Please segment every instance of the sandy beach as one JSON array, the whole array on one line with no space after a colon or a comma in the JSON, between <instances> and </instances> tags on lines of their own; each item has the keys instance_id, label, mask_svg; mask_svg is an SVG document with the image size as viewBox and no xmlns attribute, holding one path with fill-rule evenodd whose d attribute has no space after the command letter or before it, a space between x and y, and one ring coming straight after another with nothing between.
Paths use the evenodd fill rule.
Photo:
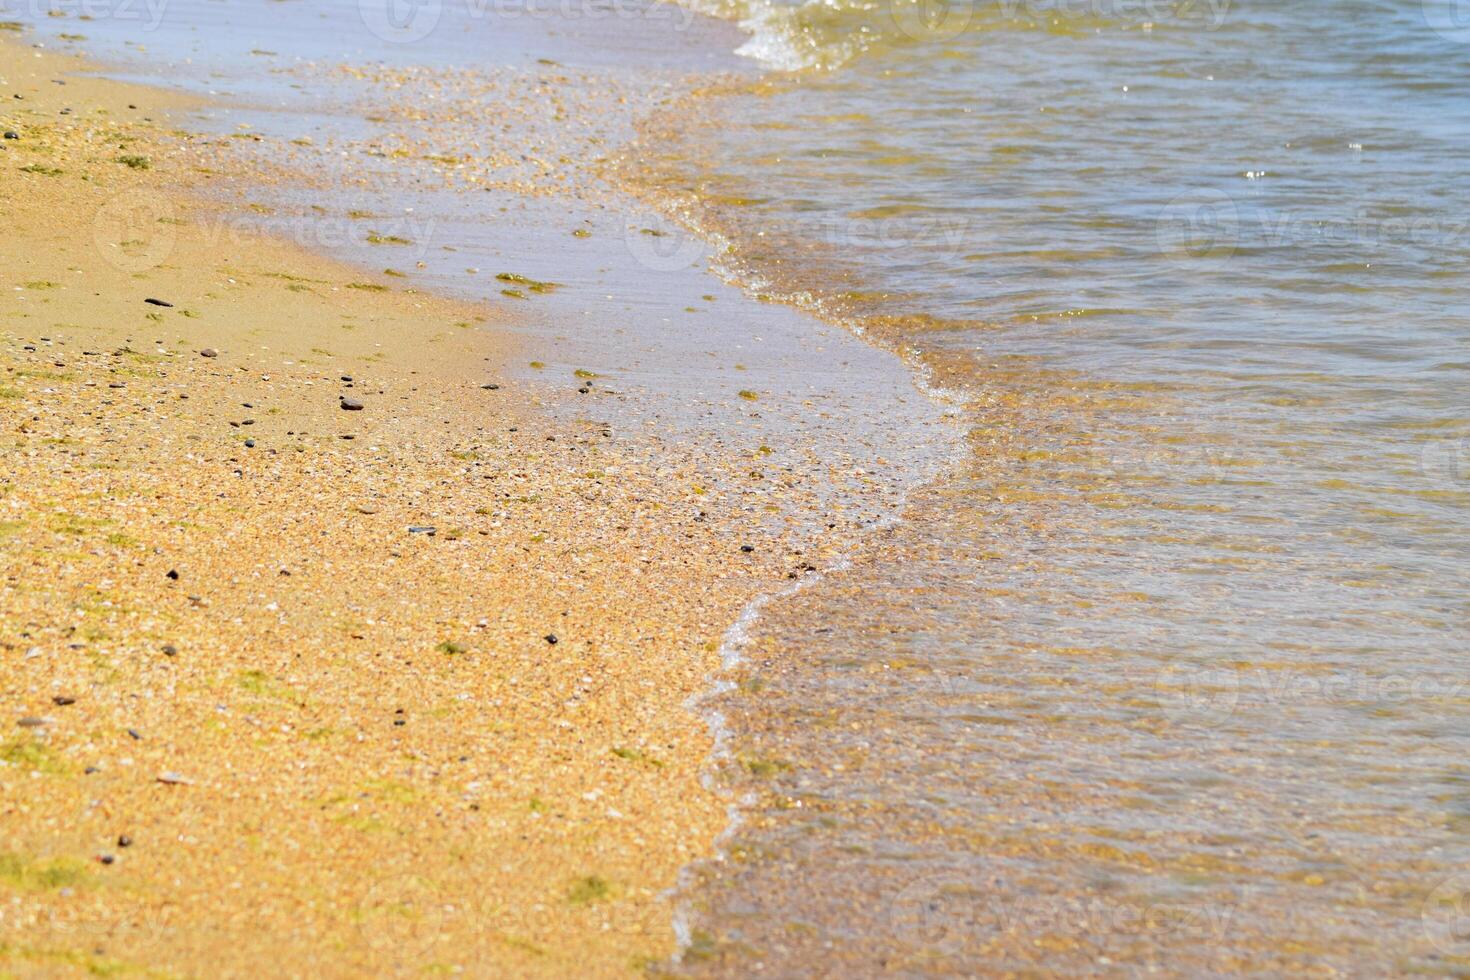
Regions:
<instances>
[{"instance_id":1,"label":"sandy beach","mask_svg":"<svg viewBox=\"0 0 1470 980\"><path fill-rule=\"evenodd\" d=\"M157 91L86 76L80 62L0 38L3 168L0 526L4 600L0 636L0 975L248 975L270 968L291 975L344 976L431 972L565 976L630 974L669 957L676 943L663 893L724 825L724 805L698 781L711 739L684 704L708 683L721 633L749 597L805 562L753 527L736 494L706 492L693 475L621 456L617 432L556 421L503 374L525 354L496 329L497 310L449 302L232 227L227 235L188 191L207 179L199 145L172 120L187 104ZM567 399L598 381L568 375Z\"/></svg>"}]
</instances>

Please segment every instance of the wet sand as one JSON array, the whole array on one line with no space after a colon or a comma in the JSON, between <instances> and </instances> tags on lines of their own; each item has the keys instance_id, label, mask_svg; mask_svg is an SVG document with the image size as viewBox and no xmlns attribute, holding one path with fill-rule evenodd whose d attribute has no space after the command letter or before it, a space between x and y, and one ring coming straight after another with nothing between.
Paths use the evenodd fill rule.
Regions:
<instances>
[{"instance_id":1,"label":"wet sand","mask_svg":"<svg viewBox=\"0 0 1470 980\"><path fill-rule=\"evenodd\" d=\"M710 462L705 474L625 450L621 432L547 411L506 375L523 356L489 308L446 301L234 227L224 236L182 189L208 181L203 151L170 120L186 104L160 92L78 76L79 63L3 40L4 127L20 134L0 152L5 220L0 541L5 596L0 626L0 972L64 975L132 968L145 975L243 975L263 968L324 976L421 972L610 975L635 971L672 954L671 904L661 898L683 864L708 851L726 813L698 781L711 739L684 705L707 684L722 631L751 596L822 560L819 547L796 555L762 513L770 497L741 458ZM567 374L566 399L597 382Z\"/></svg>"}]
</instances>

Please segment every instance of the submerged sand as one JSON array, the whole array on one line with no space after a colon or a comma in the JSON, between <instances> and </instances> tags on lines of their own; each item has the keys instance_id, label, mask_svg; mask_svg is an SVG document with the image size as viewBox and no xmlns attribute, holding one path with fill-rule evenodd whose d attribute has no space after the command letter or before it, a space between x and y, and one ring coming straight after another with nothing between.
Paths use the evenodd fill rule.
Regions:
<instances>
[{"instance_id":1,"label":"submerged sand","mask_svg":"<svg viewBox=\"0 0 1470 980\"><path fill-rule=\"evenodd\" d=\"M496 310L444 301L217 222L183 190L204 180L194 139L173 129L170 96L77 74L81 63L0 40L0 122L21 138L3 141L0 362L0 974L371 975L428 972L619 975L665 960L675 947L666 890L723 826L723 803L699 785L711 739L684 704L707 685L721 633L748 598L810 562L755 528L739 493L698 486L690 471L625 450L621 435L599 424L558 424L502 374L515 344L495 331Z\"/></svg>"}]
</instances>

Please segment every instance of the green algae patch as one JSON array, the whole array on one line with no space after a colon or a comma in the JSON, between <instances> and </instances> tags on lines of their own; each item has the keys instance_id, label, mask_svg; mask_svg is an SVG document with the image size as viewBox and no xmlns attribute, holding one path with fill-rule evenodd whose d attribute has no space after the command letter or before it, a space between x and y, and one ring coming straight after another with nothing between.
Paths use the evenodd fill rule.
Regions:
<instances>
[{"instance_id":1,"label":"green algae patch","mask_svg":"<svg viewBox=\"0 0 1470 980\"><path fill-rule=\"evenodd\" d=\"M236 675L235 682L240 689L257 696L279 701L298 702L300 698L297 692L291 687L259 670L249 670Z\"/></svg>"},{"instance_id":2,"label":"green algae patch","mask_svg":"<svg viewBox=\"0 0 1470 980\"><path fill-rule=\"evenodd\" d=\"M511 948L523 951L536 956L546 956L546 950L528 940L506 934L502 934L497 937L499 941Z\"/></svg>"},{"instance_id":3,"label":"green algae patch","mask_svg":"<svg viewBox=\"0 0 1470 980\"><path fill-rule=\"evenodd\" d=\"M742 760L743 767L752 775L758 778L769 778L783 772L791 770L791 764L781 760L753 757Z\"/></svg>"},{"instance_id":4,"label":"green algae patch","mask_svg":"<svg viewBox=\"0 0 1470 980\"><path fill-rule=\"evenodd\" d=\"M662 768L666 763L648 755L641 750L622 747L613 747L610 752L619 758L633 762L646 764L655 768Z\"/></svg>"},{"instance_id":5,"label":"green algae patch","mask_svg":"<svg viewBox=\"0 0 1470 980\"><path fill-rule=\"evenodd\" d=\"M54 751L41 742L23 738L18 738L0 745L0 762L27 771L51 775L66 775L69 771L69 767Z\"/></svg>"},{"instance_id":6,"label":"green algae patch","mask_svg":"<svg viewBox=\"0 0 1470 980\"><path fill-rule=\"evenodd\" d=\"M560 287L558 283L536 280L522 275L511 273L500 273L495 277L499 281L516 285L535 293L550 293Z\"/></svg>"},{"instance_id":7,"label":"green algae patch","mask_svg":"<svg viewBox=\"0 0 1470 980\"><path fill-rule=\"evenodd\" d=\"M11 852L0 852L0 886L19 891L47 891L84 884L87 877L85 866L82 862L72 859L36 860Z\"/></svg>"},{"instance_id":8,"label":"green algae patch","mask_svg":"<svg viewBox=\"0 0 1470 980\"><path fill-rule=\"evenodd\" d=\"M611 896L611 885L605 880L595 875L578 879L571 887L568 892L568 900L571 904L581 906L588 906L607 899Z\"/></svg>"},{"instance_id":9,"label":"green algae patch","mask_svg":"<svg viewBox=\"0 0 1470 980\"><path fill-rule=\"evenodd\" d=\"M50 968L45 975L55 975L64 968L73 968L64 974L73 976L75 971L98 977L141 974L147 976L166 976L117 959L76 950L23 945L11 945L0 941L0 965L6 961L24 961L34 964L48 964ZM4 967L0 966L0 980L18 980L19 975L6 971Z\"/></svg>"},{"instance_id":10,"label":"green algae patch","mask_svg":"<svg viewBox=\"0 0 1470 980\"><path fill-rule=\"evenodd\" d=\"M137 155L123 155L116 158L116 162L135 170L151 170L151 161L147 156Z\"/></svg>"}]
</instances>

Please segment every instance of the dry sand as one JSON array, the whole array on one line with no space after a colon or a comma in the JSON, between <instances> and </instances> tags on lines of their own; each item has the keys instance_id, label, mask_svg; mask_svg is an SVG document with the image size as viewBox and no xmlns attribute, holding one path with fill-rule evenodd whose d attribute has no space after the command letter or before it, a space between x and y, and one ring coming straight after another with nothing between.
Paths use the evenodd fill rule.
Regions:
<instances>
[{"instance_id":1,"label":"dry sand","mask_svg":"<svg viewBox=\"0 0 1470 980\"><path fill-rule=\"evenodd\" d=\"M560 426L500 375L515 344L494 332L495 311L444 301L213 222L178 189L202 181L189 137L172 130L170 96L76 74L80 63L0 39L0 127L20 133L0 149L0 712L0 975L163 975L623 974L660 962L675 949L666 891L682 865L706 851L725 820L722 803L699 786L710 738L683 703L706 686L720 634L753 593L785 578L798 561L776 540L755 538L737 493L705 493L683 471L644 461L603 426Z\"/></svg>"}]
</instances>

